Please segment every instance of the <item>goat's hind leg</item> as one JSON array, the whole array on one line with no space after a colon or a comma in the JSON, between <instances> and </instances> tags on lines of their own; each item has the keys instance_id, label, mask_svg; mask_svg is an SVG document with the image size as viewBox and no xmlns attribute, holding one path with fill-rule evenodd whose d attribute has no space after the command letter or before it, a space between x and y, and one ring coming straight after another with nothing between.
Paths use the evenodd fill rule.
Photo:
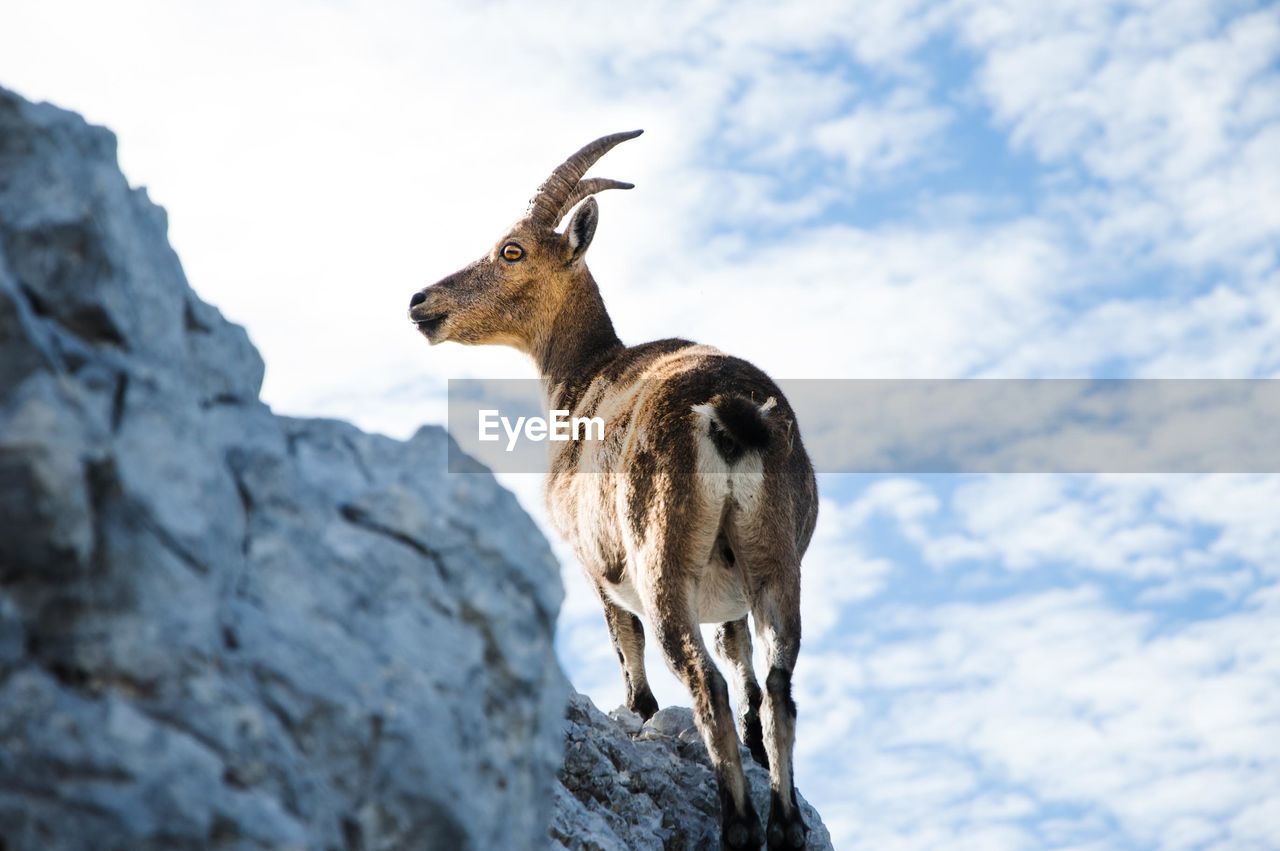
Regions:
<instances>
[{"instance_id":1,"label":"goat's hind leg","mask_svg":"<svg viewBox=\"0 0 1280 851\"><path fill-rule=\"evenodd\" d=\"M721 846L726 849L759 849L764 840L764 834L750 798L740 754L725 679L716 668L704 643L701 632L690 611L685 590L671 587L680 581L666 583L658 580L652 607L646 606L651 622L667 663L688 689L692 698L694 717L710 756L717 780L721 805Z\"/></svg>"},{"instance_id":2,"label":"goat's hind leg","mask_svg":"<svg viewBox=\"0 0 1280 851\"><path fill-rule=\"evenodd\" d=\"M791 692L791 681L800 645L799 566L783 563L783 569L758 591L753 607L758 637L762 640L769 669L762 715L764 744L769 756L771 799L767 831L769 849L800 849L805 847L808 830L801 815L795 792L792 760L795 735L796 707Z\"/></svg>"},{"instance_id":3,"label":"goat's hind leg","mask_svg":"<svg viewBox=\"0 0 1280 851\"><path fill-rule=\"evenodd\" d=\"M598 583L596 588L603 606L606 622L614 648L623 671L626 693L626 706L646 721L658 711L659 707L648 683L645 669L644 650L645 640L643 626L638 616L613 602Z\"/></svg>"},{"instance_id":4,"label":"goat's hind leg","mask_svg":"<svg viewBox=\"0 0 1280 851\"><path fill-rule=\"evenodd\" d=\"M739 710L739 732L757 764L768 767L768 755L764 745L760 713L762 701L762 693L753 669L752 648L748 620L746 616L738 620L720 624L716 631L715 644L717 655L733 671Z\"/></svg>"}]
</instances>

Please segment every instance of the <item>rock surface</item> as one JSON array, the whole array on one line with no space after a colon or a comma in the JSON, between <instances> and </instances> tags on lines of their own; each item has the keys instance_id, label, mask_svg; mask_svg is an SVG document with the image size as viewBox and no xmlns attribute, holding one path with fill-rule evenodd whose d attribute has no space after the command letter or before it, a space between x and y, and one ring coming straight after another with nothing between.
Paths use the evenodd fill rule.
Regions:
<instances>
[{"instance_id":1,"label":"rock surface","mask_svg":"<svg viewBox=\"0 0 1280 851\"><path fill-rule=\"evenodd\" d=\"M426 427L406 443L365 434L341 422L279 418L257 399L264 365L245 334L192 292L166 239L166 215L119 174L113 135L53 106L31 104L0 89L0 847L7 849L482 849L540 847L550 818L567 688L551 647L562 592L554 559L534 524L488 473L446 475L447 435Z\"/></svg>"},{"instance_id":2,"label":"rock surface","mask_svg":"<svg viewBox=\"0 0 1280 851\"><path fill-rule=\"evenodd\" d=\"M719 848L719 803L709 758L687 707L667 707L643 724L638 716L622 708L607 716L580 693L571 697L566 716L566 749L551 829L553 847L582 851L644 851L651 848L672 851L700 851ZM767 818L769 795L768 772L754 762L745 746L741 752L756 809L762 819ZM809 831L807 850L832 849L830 837L815 810L801 797L800 802Z\"/></svg>"}]
</instances>

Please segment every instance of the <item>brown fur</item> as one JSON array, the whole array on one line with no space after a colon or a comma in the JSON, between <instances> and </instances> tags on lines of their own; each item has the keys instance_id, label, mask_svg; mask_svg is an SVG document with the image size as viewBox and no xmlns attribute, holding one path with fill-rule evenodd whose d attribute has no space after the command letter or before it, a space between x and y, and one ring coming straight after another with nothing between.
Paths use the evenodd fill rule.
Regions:
<instances>
[{"instance_id":1,"label":"brown fur","mask_svg":"<svg viewBox=\"0 0 1280 851\"><path fill-rule=\"evenodd\" d=\"M596 285L582 260L599 215L596 201L588 197L562 234L529 216L516 223L483 258L427 289L409 313L432 343L507 344L531 355L542 376L549 407L606 419L605 441L554 443L545 494L554 525L571 544L599 594L627 684L627 705L648 718L657 708L644 674L642 615L648 622L668 664L691 691L697 721L717 772L723 808L722 841L725 847L758 847L765 837L747 794L725 681L711 660L697 624L718 621L717 650L732 669L739 698L743 736L757 759L769 764L773 794L767 837L769 848L803 847L805 829L796 806L791 771L795 713L789 686L800 643L800 562L815 527L817 486L790 407L773 380L747 362L684 340L664 340L626 348L617 338ZM716 400L734 398L735 429L750 436L750 447L728 455L709 438L717 426ZM770 667L763 694L752 671L747 615L752 615ZM503 258L503 247L517 243L524 253L516 263Z\"/></svg>"}]
</instances>

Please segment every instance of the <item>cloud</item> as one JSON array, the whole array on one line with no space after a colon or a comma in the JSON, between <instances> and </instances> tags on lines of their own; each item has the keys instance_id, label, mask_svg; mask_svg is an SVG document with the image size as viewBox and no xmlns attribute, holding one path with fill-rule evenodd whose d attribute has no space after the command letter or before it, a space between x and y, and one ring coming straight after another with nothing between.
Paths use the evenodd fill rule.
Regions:
<instances>
[{"instance_id":1,"label":"cloud","mask_svg":"<svg viewBox=\"0 0 1280 851\"><path fill-rule=\"evenodd\" d=\"M874 595L840 600L842 576L807 561L805 593L817 600L818 633L809 633L797 676L799 781L829 813L849 848L931 848L980 838L991 847L1264 847L1267 831L1275 829L1276 796L1265 779L1280 768L1275 686L1269 673L1279 661L1268 626L1280 612L1275 554L1280 527L1271 515L1280 476L994 476L965 478L943 490L924 479L870 479L825 508L834 534L812 556L833 566L842 550L888 565Z\"/></svg>"},{"instance_id":2,"label":"cloud","mask_svg":"<svg viewBox=\"0 0 1280 851\"><path fill-rule=\"evenodd\" d=\"M1262 151L1273 150L1280 127L1280 100L1273 96L1280 85L1280 18L1273 9L1243 3L1228 11L1218 4L1192 1L1161 5L1102 3L1039 9L1013 4L957 3L958 33L980 58L977 82L998 123L1008 128L1013 145L1027 147L1045 164L1071 166L1109 189L1092 200L1103 220L1096 248L1132 254L1135 239L1143 250L1190 267L1222 265L1271 243L1280 227L1280 206L1275 203L1280 164ZM1144 215L1134 216L1135 203Z\"/></svg>"},{"instance_id":3,"label":"cloud","mask_svg":"<svg viewBox=\"0 0 1280 851\"><path fill-rule=\"evenodd\" d=\"M976 831L1003 831L998 847L1058 847L1106 839L1108 847L1206 847L1215 842L1243 848L1264 838L1251 821L1274 811L1276 796L1267 780L1280 766L1270 669L1280 660L1262 637L1275 613L1273 600L1259 602L1254 610L1152 636L1152 616L1119 611L1092 589L1020 595L994 603L891 608L873 622L854 625L849 641L808 657L806 668L847 665L851 656L865 660L861 675L849 679L848 690L864 709L853 729L839 729L827 716L839 714L842 702L810 689L805 677L797 698L801 707L800 745L809 760L842 766L845 792L828 791L827 811L841 810L851 823L849 847L937 847ZM805 707L820 717L809 727Z\"/></svg>"}]
</instances>

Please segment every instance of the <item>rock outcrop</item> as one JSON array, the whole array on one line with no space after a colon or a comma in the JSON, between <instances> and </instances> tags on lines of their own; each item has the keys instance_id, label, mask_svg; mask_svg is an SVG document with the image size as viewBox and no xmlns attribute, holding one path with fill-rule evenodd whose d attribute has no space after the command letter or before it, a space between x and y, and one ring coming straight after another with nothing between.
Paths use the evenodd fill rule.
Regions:
<instances>
[{"instance_id":1,"label":"rock outcrop","mask_svg":"<svg viewBox=\"0 0 1280 851\"><path fill-rule=\"evenodd\" d=\"M551 830L553 847L581 851L693 851L719 848L719 803L708 753L695 727L691 711L684 707L666 707L642 725L640 717L622 707L606 716L581 694L572 696L566 715L566 749ZM768 813L769 784L767 771L755 763L744 746L741 752L755 806L763 819ZM830 837L815 810L801 797L802 813L811 830L806 848L813 851L832 848Z\"/></svg>"},{"instance_id":2,"label":"rock outcrop","mask_svg":"<svg viewBox=\"0 0 1280 851\"><path fill-rule=\"evenodd\" d=\"M279 418L257 399L264 365L245 334L192 292L167 241L165 214L120 175L112 134L50 105L34 105L0 89L0 847L7 849L482 849L540 847L550 815L568 688L552 652L553 629L562 593L555 562L536 526L489 474L446 475L447 434L427 427L405 443L363 433L341 422Z\"/></svg>"}]
</instances>

